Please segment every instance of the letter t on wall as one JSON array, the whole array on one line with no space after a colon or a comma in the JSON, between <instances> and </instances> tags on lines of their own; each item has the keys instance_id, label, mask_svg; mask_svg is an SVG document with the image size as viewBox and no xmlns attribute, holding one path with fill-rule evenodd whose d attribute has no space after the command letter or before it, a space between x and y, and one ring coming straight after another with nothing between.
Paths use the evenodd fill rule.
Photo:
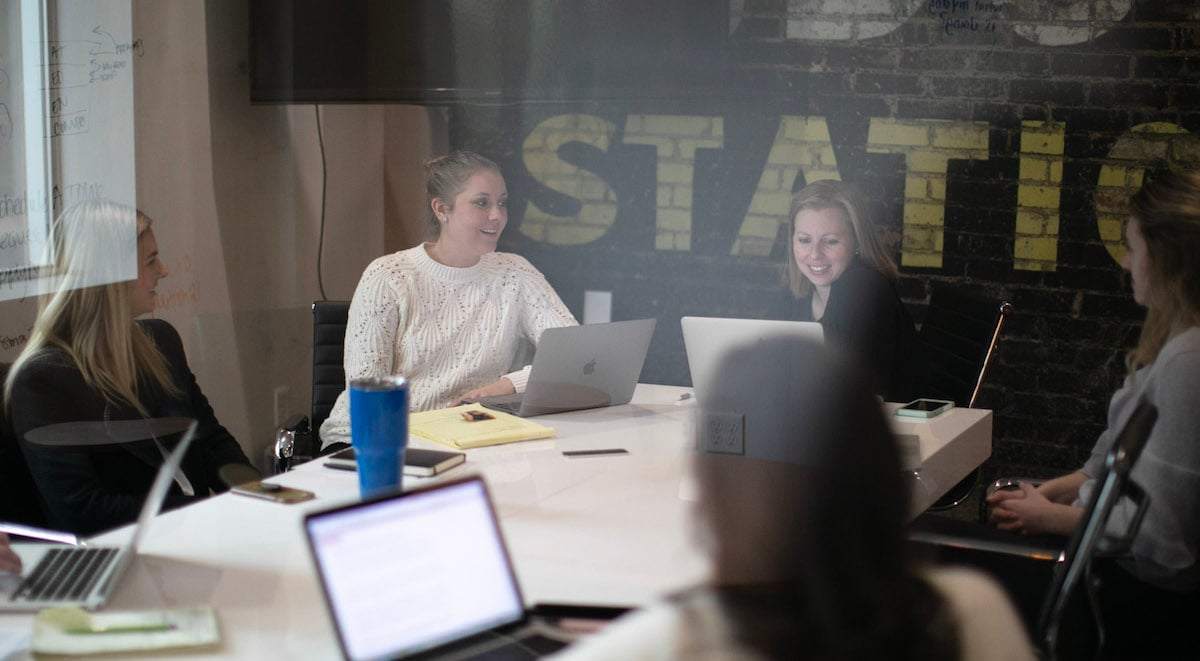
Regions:
<instances>
[{"instance_id":1,"label":"letter t on wall","mask_svg":"<svg viewBox=\"0 0 1200 661\"><path fill-rule=\"evenodd\" d=\"M657 154L656 171L656 222L655 245L657 250L691 250L691 240L695 154L697 148L720 148L724 146L724 119L718 116L650 115L629 114L626 119L623 143L655 145Z\"/></svg>"},{"instance_id":2,"label":"letter t on wall","mask_svg":"<svg viewBox=\"0 0 1200 661\"><path fill-rule=\"evenodd\" d=\"M973 159L986 160L988 156L988 124L984 122L962 122L947 120L919 119L908 120L872 118L868 130L867 151L871 153L885 153L904 154L906 164L901 262L903 266L938 268L942 267L947 164L950 159Z\"/></svg>"}]
</instances>

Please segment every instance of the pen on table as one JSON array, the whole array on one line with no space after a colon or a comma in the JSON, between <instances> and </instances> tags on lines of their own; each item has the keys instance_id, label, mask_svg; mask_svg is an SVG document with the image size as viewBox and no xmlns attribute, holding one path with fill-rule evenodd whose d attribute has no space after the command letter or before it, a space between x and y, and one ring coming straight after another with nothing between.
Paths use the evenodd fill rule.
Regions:
<instances>
[{"instance_id":1,"label":"pen on table","mask_svg":"<svg viewBox=\"0 0 1200 661\"><path fill-rule=\"evenodd\" d=\"M74 627L63 630L68 634L91 634L124 633L138 633L161 632L173 630L176 628L174 624L163 622L165 623L138 625L105 627L101 626Z\"/></svg>"}]
</instances>

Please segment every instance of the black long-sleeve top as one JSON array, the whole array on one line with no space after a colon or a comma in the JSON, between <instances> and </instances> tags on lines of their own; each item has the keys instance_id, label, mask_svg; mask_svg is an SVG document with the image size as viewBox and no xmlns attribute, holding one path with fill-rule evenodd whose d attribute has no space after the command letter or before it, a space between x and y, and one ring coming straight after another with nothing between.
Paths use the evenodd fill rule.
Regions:
<instances>
[{"instance_id":1,"label":"black long-sleeve top","mask_svg":"<svg viewBox=\"0 0 1200 661\"><path fill-rule=\"evenodd\" d=\"M16 378L9 407L14 431L37 486L51 527L88 534L134 522L164 457L154 440L112 445L46 446L26 441L27 432L50 424L82 421L135 420L143 417L133 406L109 404L101 393L88 385L72 358L62 349L49 348L25 364ZM165 500L164 509L175 508L227 489L217 474L221 466L232 463L251 465L236 441L218 421L188 365L180 336L170 324L161 320L139 321L165 358L171 378L181 394L170 396L146 382L139 382L140 398L150 417L186 417L198 420L197 434L181 466L196 495L186 496L177 483L173 485Z\"/></svg>"},{"instance_id":2,"label":"black long-sleeve top","mask_svg":"<svg viewBox=\"0 0 1200 661\"><path fill-rule=\"evenodd\" d=\"M828 343L839 346L858 362L872 380L877 393L889 401L909 401L915 397L922 366L923 352L911 318L892 282L873 268L855 259L832 285L821 323ZM795 300L793 320L813 321L811 296Z\"/></svg>"}]
</instances>

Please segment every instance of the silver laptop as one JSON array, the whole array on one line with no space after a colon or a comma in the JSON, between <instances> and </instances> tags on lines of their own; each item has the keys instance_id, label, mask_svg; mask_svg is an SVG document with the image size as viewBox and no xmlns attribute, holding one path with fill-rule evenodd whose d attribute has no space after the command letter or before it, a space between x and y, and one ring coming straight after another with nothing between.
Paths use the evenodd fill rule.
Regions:
<instances>
[{"instance_id":1,"label":"silver laptop","mask_svg":"<svg viewBox=\"0 0 1200 661\"><path fill-rule=\"evenodd\" d=\"M182 433L175 447L165 456L145 500L131 538L123 545L92 545L69 534L0 523L0 531L64 542L60 544L34 543L14 543L11 548L21 557L23 568L22 576L0 574L0 611L32 611L61 606L75 606L91 609L99 608L106 603L133 557L152 520L158 513L196 431L197 421L184 418L159 418L147 420L63 423L40 428L25 435L28 440L47 445L69 445L88 438L87 444L109 443L116 444L139 440L166 439Z\"/></svg>"},{"instance_id":2,"label":"silver laptop","mask_svg":"<svg viewBox=\"0 0 1200 661\"><path fill-rule=\"evenodd\" d=\"M477 476L305 516L305 533L344 657L353 661L407 657L468 659L486 655L487 659L538 658L568 644L529 616L483 478Z\"/></svg>"},{"instance_id":3,"label":"silver laptop","mask_svg":"<svg viewBox=\"0 0 1200 661\"><path fill-rule=\"evenodd\" d=\"M681 319L681 323L685 347L694 393L699 404L705 405L707 401L708 384L714 378L720 378L716 373L723 358L731 349L751 345L773 337L795 337L824 342L824 331L819 322L809 322L757 319L700 317L685 316Z\"/></svg>"},{"instance_id":4,"label":"silver laptop","mask_svg":"<svg viewBox=\"0 0 1200 661\"><path fill-rule=\"evenodd\" d=\"M465 401L525 417L624 404L630 401L642 370L656 323L655 318L546 329L538 343L525 392Z\"/></svg>"}]
</instances>

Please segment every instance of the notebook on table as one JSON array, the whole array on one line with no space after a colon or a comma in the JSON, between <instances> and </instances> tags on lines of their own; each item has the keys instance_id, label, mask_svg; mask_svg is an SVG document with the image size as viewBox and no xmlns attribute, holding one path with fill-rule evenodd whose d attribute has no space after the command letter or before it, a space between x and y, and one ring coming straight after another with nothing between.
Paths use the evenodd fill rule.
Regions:
<instances>
[{"instance_id":1,"label":"notebook on table","mask_svg":"<svg viewBox=\"0 0 1200 661\"><path fill-rule=\"evenodd\" d=\"M546 329L539 341L524 393L483 398L465 401L524 417L625 404L631 400L647 354L656 323L655 319L634 320Z\"/></svg>"},{"instance_id":2,"label":"notebook on table","mask_svg":"<svg viewBox=\"0 0 1200 661\"><path fill-rule=\"evenodd\" d=\"M103 429L103 438L113 443L137 440L160 439L183 433L174 448L165 456L143 504L132 535L124 545L93 545L66 533L52 537L67 544L37 543L18 543L11 546L22 559L23 573L20 577L0 574L0 611L35 611L51 607L70 606L95 609L106 603L135 554L152 520L158 513L195 433L197 422L182 418L160 418L148 420L110 421L102 423L65 423L41 428L25 435L32 442L37 435L50 440L77 437L86 429ZM31 536L48 537L35 529L3 526L0 530ZM67 444L61 441L48 444Z\"/></svg>"},{"instance_id":3,"label":"notebook on table","mask_svg":"<svg viewBox=\"0 0 1200 661\"><path fill-rule=\"evenodd\" d=\"M705 406L711 379L720 377L717 373L722 359L733 349L758 343L768 338L781 337L802 338L824 343L824 331L819 322L807 322L761 319L725 318L684 316L681 321L686 355L693 387L698 403Z\"/></svg>"},{"instance_id":4,"label":"notebook on table","mask_svg":"<svg viewBox=\"0 0 1200 661\"><path fill-rule=\"evenodd\" d=\"M446 451L407 447L404 454L405 463L403 469L403 474L418 477L427 477L436 475L465 462L466 454L459 452ZM329 456L324 465L329 467L353 471L357 470L356 454L354 448L348 448Z\"/></svg>"},{"instance_id":5,"label":"notebook on table","mask_svg":"<svg viewBox=\"0 0 1200 661\"><path fill-rule=\"evenodd\" d=\"M568 644L539 627L527 611L483 478L474 477L306 515L305 531L325 599L344 657L355 661L406 657L470 659L485 655L489 659L527 659L545 655Z\"/></svg>"}]
</instances>

